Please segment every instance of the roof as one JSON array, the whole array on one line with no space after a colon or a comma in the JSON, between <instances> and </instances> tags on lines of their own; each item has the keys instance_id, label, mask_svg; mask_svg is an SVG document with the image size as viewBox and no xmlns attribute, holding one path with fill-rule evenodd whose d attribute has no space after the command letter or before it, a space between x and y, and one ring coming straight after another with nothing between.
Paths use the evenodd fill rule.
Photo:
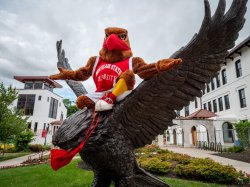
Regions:
<instances>
[{"instance_id":1,"label":"roof","mask_svg":"<svg viewBox=\"0 0 250 187\"><path fill-rule=\"evenodd\" d=\"M14 76L14 80L15 79L23 83L25 83L27 81L40 81L47 82L47 83L55 88L62 88L62 85L61 85L55 81L51 79L50 80L48 76Z\"/></svg>"},{"instance_id":2,"label":"roof","mask_svg":"<svg viewBox=\"0 0 250 187\"><path fill-rule=\"evenodd\" d=\"M246 46L250 47L250 36L248 37L243 41L235 47L230 51L226 58L231 58L231 56L235 53L239 53L240 55L240 51L239 50L245 46Z\"/></svg>"},{"instance_id":3,"label":"roof","mask_svg":"<svg viewBox=\"0 0 250 187\"><path fill-rule=\"evenodd\" d=\"M204 109L199 109L199 110L193 113L186 117L184 118L187 119L205 119L217 116L215 113Z\"/></svg>"},{"instance_id":4,"label":"roof","mask_svg":"<svg viewBox=\"0 0 250 187\"><path fill-rule=\"evenodd\" d=\"M62 125L63 121L57 121L59 120L50 122L50 124L55 125Z\"/></svg>"}]
</instances>

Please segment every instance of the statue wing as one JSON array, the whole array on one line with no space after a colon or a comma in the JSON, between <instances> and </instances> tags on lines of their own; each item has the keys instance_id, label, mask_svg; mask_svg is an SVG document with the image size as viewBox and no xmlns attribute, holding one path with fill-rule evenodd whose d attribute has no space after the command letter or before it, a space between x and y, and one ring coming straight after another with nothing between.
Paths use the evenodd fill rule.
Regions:
<instances>
[{"instance_id":1,"label":"statue wing","mask_svg":"<svg viewBox=\"0 0 250 187\"><path fill-rule=\"evenodd\" d=\"M205 87L205 83L209 82L211 77L215 76L220 69L220 67L225 61L229 49L233 48L238 37L238 33L242 28L245 21L244 16L247 9L247 0L233 0L232 4L229 10L225 14L226 0L220 0L214 15L211 18L210 6L208 0L205 0L205 16L201 27L199 31L186 46L181 49L171 56L171 58L182 58L184 64L169 71L160 73L149 80L142 82L125 101L117 105L110 119L110 123L115 123L122 126L127 137L131 140L133 148L138 148L151 143L158 134L162 134L165 129L172 124L172 120L176 117L175 110L181 110L184 106L188 106L190 102L196 97L202 97L202 91Z\"/></svg>"}]
</instances>

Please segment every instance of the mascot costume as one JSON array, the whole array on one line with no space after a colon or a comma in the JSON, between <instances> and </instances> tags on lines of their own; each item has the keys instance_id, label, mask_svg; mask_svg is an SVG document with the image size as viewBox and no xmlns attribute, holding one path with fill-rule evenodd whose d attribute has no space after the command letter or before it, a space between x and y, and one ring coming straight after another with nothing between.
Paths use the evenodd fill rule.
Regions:
<instances>
[{"instance_id":1,"label":"mascot costume","mask_svg":"<svg viewBox=\"0 0 250 187\"><path fill-rule=\"evenodd\" d=\"M61 68L59 68L60 73L49 77L52 79L57 80L65 80L70 79L78 81L82 81L86 80L91 76L93 77L96 87L95 93L83 95L77 98L76 104L79 109L83 109L84 107L93 108L95 105L95 111L103 111L112 109L115 102L124 99L124 97L130 93L135 84L135 78L134 74L138 74L141 79L148 79L160 72L169 70L175 66L179 65L182 61L181 59L164 59L152 64L146 64L142 58L138 57L132 57L132 53L127 30L120 28L113 27L105 29L105 37L103 46L99 53L100 56L94 56L89 58L86 66L74 71L65 70Z\"/></svg>"}]
</instances>

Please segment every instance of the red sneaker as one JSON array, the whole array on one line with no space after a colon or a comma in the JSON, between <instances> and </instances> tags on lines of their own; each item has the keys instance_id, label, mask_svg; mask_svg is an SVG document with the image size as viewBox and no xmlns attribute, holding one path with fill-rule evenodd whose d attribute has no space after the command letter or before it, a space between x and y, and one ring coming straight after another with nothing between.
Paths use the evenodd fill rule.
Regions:
<instances>
[{"instance_id":1,"label":"red sneaker","mask_svg":"<svg viewBox=\"0 0 250 187\"><path fill-rule=\"evenodd\" d=\"M111 93L113 92L109 92L109 93L104 94L102 98L95 104L95 111L102 111L111 110L113 107L116 100L116 96L113 94Z\"/></svg>"}]
</instances>

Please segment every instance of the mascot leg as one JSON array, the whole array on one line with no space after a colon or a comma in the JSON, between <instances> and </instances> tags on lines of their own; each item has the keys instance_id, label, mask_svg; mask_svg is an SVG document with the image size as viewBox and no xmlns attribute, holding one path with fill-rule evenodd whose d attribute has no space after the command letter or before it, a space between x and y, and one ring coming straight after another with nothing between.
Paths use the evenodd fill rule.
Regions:
<instances>
[{"instance_id":1,"label":"mascot leg","mask_svg":"<svg viewBox=\"0 0 250 187\"><path fill-rule=\"evenodd\" d=\"M124 72L118 77L117 77L115 86L114 87L113 91L106 94L96 103L95 108L96 111L101 111L110 110L112 109L117 97L123 93L128 90L132 90L135 84L135 76L133 72L134 71L128 70Z\"/></svg>"},{"instance_id":2,"label":"mascot leg","mask_svg":"<svg viewBox=\"0 0 250 187\"><path fill-rule=\"evenodd\" d=\"M94 108L95 104L95 102L93 101L88 97L84 95L82 95L78 97L76 101L76 104L77 108L82 109L85 107L92 108Z\"/></svg>"}]
</instances>

